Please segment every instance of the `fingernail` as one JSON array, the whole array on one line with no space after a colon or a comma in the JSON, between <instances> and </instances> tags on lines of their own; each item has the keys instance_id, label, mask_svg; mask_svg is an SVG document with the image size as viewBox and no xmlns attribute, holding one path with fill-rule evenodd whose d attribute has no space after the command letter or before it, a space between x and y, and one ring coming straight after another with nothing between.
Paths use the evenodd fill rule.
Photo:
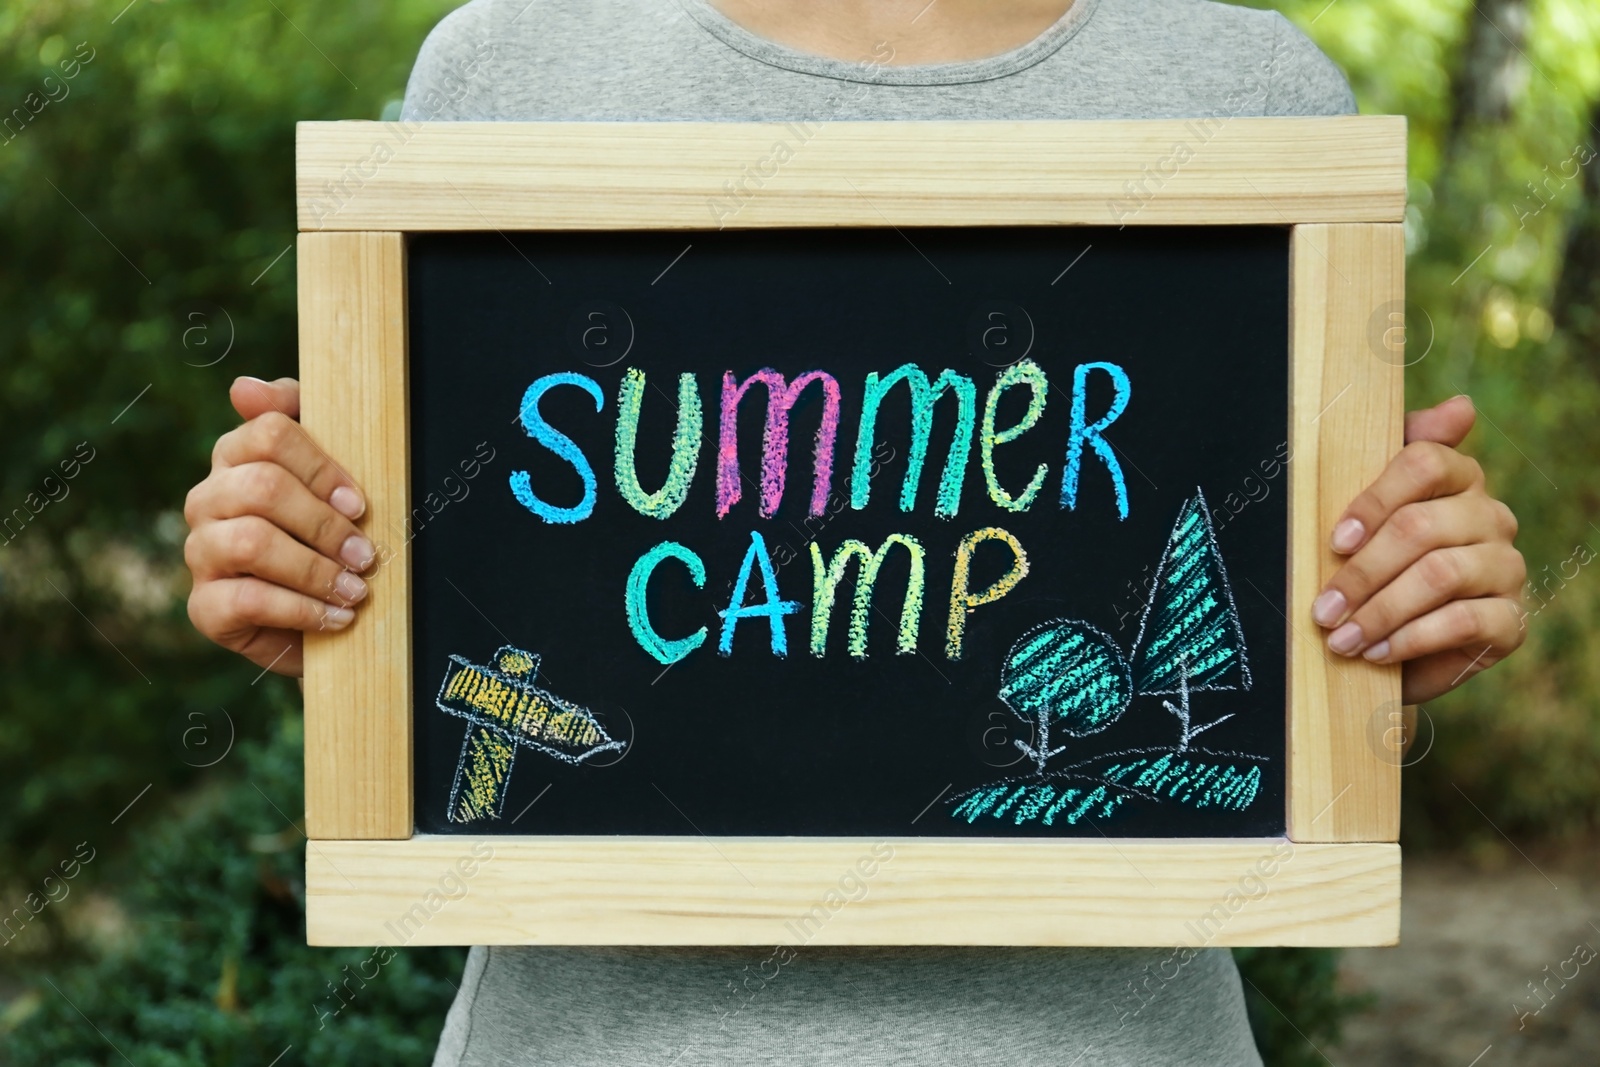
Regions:
<instances>
[{"instance_id":1,"label":"fingernail","mask_svg":"<svg viewBox=\"0 0 1600 1067\"><path fill-rule=\"evenodd\" d=\"M1367 649L1363 654L1364 658L1370 661L1381 661L1387 658L1390 652L1390 644L1388 640L1383 640Z\"/></svg>"},{"instance_id":2,"label":"fingernail","mask_svg":"<svg viewBox=\"0 0 1600 1067\"><path fill-rule=\"evenodd\" d=\"M1360 545L1365 534L1364 524L1360 520L1353 518L1347 518L1340 521L1333 530L1331 541L1332 548L1336 551L1346 553L1351 552Z\"/></svg>"},{"instance_id":3,"label":"fingernail","mask_svg":"<svg viewBox=\"0 0 1600 1067\"><path fill-rule=\"evenodd\" d=\"M329 629L341 629L349 624L355 618L355 613L349 608L334 606L329 606L323 616L323 625Z\"/></svg>"},{"instance_id":4,"label":"fingernail","mask_svg":"<svg viewBox=\"0 0 1600 1067\"><path fill-rule=\"evenodd\" d=\"M1344 614L1346 607L1346 599L1340 591L1331 589L1323 592L1314 601L1312 614L1315 622L1322 627L1330 627Z\"/></svg>"},{"instance_id":5,"label":"fingernail","mask_svg":"<svg viewBox=\"0 0 1600 1067\"><path fill-rule=\"evenodd\" d=\"M355 603L364 598L367 593L367 585L360 577L348 571L344 571L339 574L334 583L335 591L339 597L348 603Z\"/></svg>"},{"instance_id":6,"label":"fingernail","mask_svg":"<svg viewBox=\"0 0 1600 1067\"><path fill-rule=\"evenodd\" d=\"M346 539L341 548L340 557L349 567L358 572L366 570L371 564L374 554L374 549L371 543L365 538L359 535L352 535Z\"/></svg>"},{"instance_id":7,"label":"fingernail","mask_svg":"<svg viewBox=\"0 0 1600 1067\"><path fill-rule=\"evenodd\" d=\"M1361 628L1353 622L1348 622L1332 633L1327 640L1327 644L1332 651L1344 655L1352 655L1361 647L1363 640Z\"/></svg>"},{"instance_id":8,"label":"fingernail","mask_svg":"<svg viewBox=\"0 0 1600 1067\"><path fill-rule=\"evenodd\" d=\"M363 500L356 491L346 486L340 486L333 491L328 502L337 510L351 520L357 519L364 513L365 507Z\"/></svg>"}]
</instances>

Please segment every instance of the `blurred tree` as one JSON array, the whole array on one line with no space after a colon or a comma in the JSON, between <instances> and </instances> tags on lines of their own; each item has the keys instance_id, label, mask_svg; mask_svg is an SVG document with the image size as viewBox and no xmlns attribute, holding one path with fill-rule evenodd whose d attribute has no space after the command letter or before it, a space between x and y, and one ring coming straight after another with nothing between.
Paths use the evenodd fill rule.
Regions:
<instances>
[{"instance_id":1,"label":"blurred tree","mask_svg":"<svg viewBox=\"0 0 1600 1067\"><path fill-rule=\"evenodd\" d=\"M130 827L156 814L238 735L263 737L270 690L293 686L207 644L186 621L181 509L186 491L208 468L212 441L235 422L225 387L235 375L281 376L295 370L293 123L302 118L375 117L399 95L421 39L451 2L428 0L336 7L299 0L197 0L184 4L44 0L0 6L0 241L8 268L0 273L0 635L0 844L0 902L9 910L82 839L113 853ZM47 909L0 963L58 948L62 909Z\"/></svg>"},{"instance_id":2,"label":"blurred tree","mask_svg":"<svg viewBox=\"0 0 1600 1067\"><path fill-rule=\"evenodd\" d=\"M285 717L267 743L246 742L234 757L249 785L206 790L194 797L189 812L136 833L138 846L114 873L128 889L121 902L129 930L121 942L93 963L59 973L42 984L31 1003L32 1013L3 1052L16 1067L72 1067L129 1062L148 1067L265 1067L277 1063L378 1067L429 1062L466 953L458 949L399 949L391 955L371 949L312 949L304 940L304 837L280 812L301 810L301 735L297 718Z\"/></svg>"},{"instance_id":3,"label":"blurred tree","mask_svg":"<svg viewBox=\"0 0 1600 1067\"><path fill-rule=\"evenodd\" d=\"M1504 838L1571 837L1600 829L1600 665L1589 638L1600 626L1599 504L1594 467L1600 436L1592 414L1600 405L1595 306L1596 276L1595 153L1600 137L1600 7L1587 0L1287 0L1278 5L1347 70L1364 111L1408 115L1411 182L1408 214L1407 403L1415 407L1468 391L1480 408L1479 425L1463 446L1483 463L1491 488L1517 512L1530 579L1522 602L1529 639L1518 655L1426 708L1405 789L1404 836L1408 846L1505 849Z\"/></svg>"},{"instance_id":4,"label":"blurred tree","mask_svg":"<svg viewBox=\"0 0 1600 1067\"><path fill-rule=\"evenodd\" d=\"M1592 160L1582 165L1578 201L1574 207L1552 301L1553 325L1572 339L1579 359L1591 375L1600 376L1600 165L1592 161L1593 141L1589 145ZM1590 131L1600 130L1600 100L1586 119ZM1574 158L1581 160L1583 153Z\"/></svg>"},{"instance_id":5,"label":"blurred tree","mask_svg":"<svg viewBox=\"0 0 1600 1067\"><path fill-rule=\"evenodd\" d=\"M1466 18L1470 26L1461 60L1451 82L1449 121L1444 137L1443 165L1446 170L1459 158L1464 133L1472 126L1504 124L1512 118L1514 106L1525 89L1529 72L1522 48L1528 21L1527 0L1478 0Z\"/></svg>"}]
</instances>

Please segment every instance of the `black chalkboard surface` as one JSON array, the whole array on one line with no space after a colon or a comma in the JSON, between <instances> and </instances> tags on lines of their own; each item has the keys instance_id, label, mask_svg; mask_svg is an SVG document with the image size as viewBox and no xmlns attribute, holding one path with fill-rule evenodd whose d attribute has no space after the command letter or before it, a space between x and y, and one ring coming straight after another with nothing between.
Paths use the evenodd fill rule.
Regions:
<instances>
[{"instance_id":1,"label":"black chalkboard surface","mask_svg":"<svg viewBox=\"0 0 1600 1067\"><path fill-rule=\"evenodd\" d=\"M413 606L416 826L431 833L1031 836L1258 836L1284 833L1288 351L1288 229L1203 227L415 235L409 244ZM866 598L857 589L863 565L877 573Z\"/></svg>"}]
</instances>

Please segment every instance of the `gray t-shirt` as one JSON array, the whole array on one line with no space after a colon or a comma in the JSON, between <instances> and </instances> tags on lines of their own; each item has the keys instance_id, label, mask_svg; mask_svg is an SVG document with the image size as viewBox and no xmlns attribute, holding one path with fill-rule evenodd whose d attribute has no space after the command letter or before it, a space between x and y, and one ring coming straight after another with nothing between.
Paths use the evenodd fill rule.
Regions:
<instances>
[{"instance_id":1,"label":"gray t-shirt","mask_svg":"<svg viewBox=\"0 0 1600 1067\"><path fill-rule=\"evenodd\" d=\"M1249 1031L1237 972L1226 949L1208 949L1175 969L1171 950L799 948L783 968L770 967L770 949L474 948L434 1060L436 1067L524 1064L611 1067L725 1064L1090 1065L1245 1067L1261 1064ZM578 120L1085 119L1354 113L1354 98L1339 69L1280 14L1196 0L1080 0L1040 37L1010 52L973 62L896 67L887 41L856 61L810 56L754 36L701 0L474 0L444 19L424 43L407 88L403 120Z\"/></svg>"}]
</instances>

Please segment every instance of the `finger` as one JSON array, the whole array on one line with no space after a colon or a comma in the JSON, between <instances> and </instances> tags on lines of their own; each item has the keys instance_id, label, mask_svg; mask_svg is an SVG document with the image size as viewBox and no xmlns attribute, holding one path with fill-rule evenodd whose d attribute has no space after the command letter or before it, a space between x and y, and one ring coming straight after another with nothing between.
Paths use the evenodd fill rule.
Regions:
<instances>
[{"instance_id":1,"label":"finger","mask_svg":"<svg viewBox=\"0 0 1600 1067\"><path fill-rule=\"evenodd\" d=\"M197 627L211 639L227 647L247 630L260 627L297 631L327 631L343 629L355 619L353 609L324 603L314 598L254 577L241 577L197 583L190 597L189 612Z\"/></svg>"},{"instance_id":2,"label":"finger","mask_svg":"<svg viewBox=\"0 0 1600 1067\"><path fill-rule=\"evenodd\" d=\"M303 672L303 634L296 630L254 627L248 631L248 635L233 642L217 641L218 644L248 659L265 671L298 678Z\"/></svg>"},{"instance_id":3,"label":"finger","mask_svg":"<svg viewBox=\"0 0 1600 1067\"><path fill-rule=\"evenodd\" d=\"M249 636L236 647L228 645L223 646L245 657L265 671L298 678L303 674L303 633L294 630L263 628L254 628Z\"/></svg>"},{"instance_id":4,"label":"finger","mask_svg":"<svg viewBox=\"0 0 1600 1067\"><path fill-rule=\"evenodd\" d=\"M270 629L263 628L257 630L253 639L237 651L255 664L274 673L300 679L303 674L303 635L297 631Z\"/></svg>"},{"instance_id":5,"label":"finger","mask_svg":"<svg viewBox=\"0 0 1600 1067\"><path fill-rule=\"evenodd\" d=\"M1404 434L1405 442L1428 441L1455 448L1465 439L1475 422L1475 408L1470 398L1462 393L1430 408L1409 412L1405 415Z\"/></svg>"},{"instance_id":6,"label":"finger","mask_svg":"<svg viewBox=\"0 0 1600 1067\"><path fill-rule=\"evenodd\" d=\"M254 462L272 462L284 468L305 484L318 499L327 501L348 518L358 519L365 510L365 504L354 482L304 431L296 421L281 413L270 411L254 418L219 438L213 452L213 467L232 467Z\"/></svg>"},{"instance_id":7,"label":"finger","mask_svg":"<svg viewBox=\"0 0 1600 1067\"><path fill-rule=\"evenodd\" d=\"M1356 554L1341 566L1312 605L1313 620L1326 629L1339 626L1414 563L1435 549L1473 544L1492 534L1508 543L1515 534L1515 521L1508 507L1482 494L1466 493L1401 506Z\"/></svg>"},{"instance_id":8,"label":"finger","mask_svg":"<svg viewBox=\"0 0 1600 1067\"><path fill-rule=\"evenodd\" d=\"M216 471L192 491L186 510L191 512L190 527L198 528L206 522L251 515L260 516L331 560L339 561L358 573L369 568L376 553L373 546L346 517L315 497L303 483L279 465L259 461Z\"/></svg>"},{"instance_id":9,"label":"finger","mask_svg":"<svg viewBox=\"0 0 1600 1067\"><path fill-rule=\"evenodd\" d=\"M1416 704L1423 704L1447 693L1465 683L1478 673L1492 665L1488 656L1478 661L1475 652L1460 650L1448 650L1405 662L1402 666L1402 700Z\"/></svg>"},{"instance_id":10,"label":"finger","mask_svg":"<svg viewBox=\"0 0 1600 1067\"><path fill-rule=\"evenodd\" d=\"M269 382L253 377L244 376L235 379L230 388L230 400L238 414L247 421L269 412L277 412L293 419L298 419L300 412L300 393L298 380L291 378L282 378Z\"/></svg>"},{"instance_id":11,"label":"finger","mask_svg":"<svg viewBox=\"0 0 1600 1067\"><path fill-rule=\"evenodd\" d=\"M1390 638L1391 650L1386 662L1405 660L1402 676L1402 701L1408 704L1424 702L1450 691L1476 674L1499 662L1521 645L1526 635L1522 613L1515 601L1498 597L1452 603L1412 622Z\"/></svg>"},{"instance_id":12,"label":"finger","mask_svg":"<svg viewBox=\"0 0 1600 1067\"><path fill-rule=\"evenodd\" d=\"M189 598L188 613L197 630L221 646L246 656L259 666L282 674L298 675L302 668L302 630L338 631L355 619L352 609L323 604L311 598L255 578L233 578L196 584Z\"/></svg>"},{"instance_id":13,"label":"finger","mask_svg":"<svg viewBox=\"0 0 1600 1067\"><path fill-rule=\"evenodd\" d=\"M1397 629L1384 641L1373 646L1365 657L1374 662L1387 663L1411 661L1439 653L1453 651L1466 654L1458 669L1482 656L1479 667L1496 662L1520 646L1526 634L1525 617L1516 601L1505 595L1455 600L1412 619Z\"/></svg>"},{"instance_id":14,"label":"finger","mask_svg":"<svg viewBox=\"0 0 1600 1067\"><path fill-rule=\"evenodd\" d=\"M366 598L367 584L346 568L302 544L260 516L242 516L204 524L190 534L185 543L185 560L199 582L232 577L253 576L339 606L350 606Z\"/></svg>"},{"instance_id":15,"label":"finger","mask_svg":"<svg viewBox=\"0 0 1600 1067\"><path fill-rule=\"evenodd\" d=\"M1355 552L1400 508L1407 504L1463 492L1483 484L1482 471L1476 461L1444 445L1428 441L1418 441L1405 446L1370 486L1355 498L1334 527L1330 546L1342 555Z\"/></svg>"},{"instance_id":16,"label":"finger","mask_svg":"<svg viewBox=\"0 0 1600 1067\"><path fill-rule=\"evenodd\" d=\"M1496 542L1432 550L1402 573L1327 637L1329 649L1341 655L1371 653L1368 658L1383 661L1390 652L1385 639L1413 620L1455 601L1505 594L1521 587L1524 567L1520 553L1507 544Z\"/></svg>"}]
</instances>

